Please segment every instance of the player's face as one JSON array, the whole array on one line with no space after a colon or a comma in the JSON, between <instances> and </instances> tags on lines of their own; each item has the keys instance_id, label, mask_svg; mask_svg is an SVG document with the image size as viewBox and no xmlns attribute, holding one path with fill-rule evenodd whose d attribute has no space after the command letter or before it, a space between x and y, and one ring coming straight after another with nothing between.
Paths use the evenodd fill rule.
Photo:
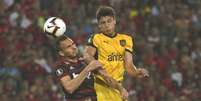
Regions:
<instances>
[{"instance_id":1,"label":"player's face","mask_svg":"<svg viewBox=\"0 0 201 101\"><path fill-rule=\"evenodd\" d=\"M99 28L102 33L107 34L113 34L115 30L116 20L114 17L110 16L104 16L102 17L101 17L98 23Z\"/></svg>"},{"instance_id":2,"label":"player's face","mask_svg":"<svg viewBox=\"0 0 201 101\"><path fill-rule=\"evenodd\" d=\"M72 40L68 39L65 40L60 43L61 51L63 55L69 57L69 58L73 58L77 56L77 52L78 50L75 44Z\"/></svg>"}]
</instances>

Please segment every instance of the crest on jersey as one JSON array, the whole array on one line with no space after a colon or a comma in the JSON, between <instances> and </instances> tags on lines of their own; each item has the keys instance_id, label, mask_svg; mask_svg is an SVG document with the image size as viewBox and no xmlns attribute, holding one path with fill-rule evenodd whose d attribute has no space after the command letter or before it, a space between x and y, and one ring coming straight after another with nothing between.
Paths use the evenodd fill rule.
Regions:
<instances>
[{"instance_id":1,"label":"crest on jersey","mask_svg":"<svg viewBox=\"0 0 201 101\"><path fill-rule=\"evenodd\" d=\"M126 40L120 40L120 44L123 48L126 44Z\"/></svg>"},{"instance_id":2,"label":"crest on jersey","mask_svg":"<svg viewBox=\"0 0 201 101\"><path fill-rule=\"evenodd\" d=\"M76 67L70 66L70 68L71 70L75 68Z\"/></svg>"},{"instance_id":3,"label":"crest on jersey","mask_svg":"<svg viewBox=\"0 0 201 101\"><path fill-rule=\"evenodd\" d=\"M64 72L63 69L60 68L56 70L56 74L57 76L61 76Z\"/></svg>"}]
</instances>

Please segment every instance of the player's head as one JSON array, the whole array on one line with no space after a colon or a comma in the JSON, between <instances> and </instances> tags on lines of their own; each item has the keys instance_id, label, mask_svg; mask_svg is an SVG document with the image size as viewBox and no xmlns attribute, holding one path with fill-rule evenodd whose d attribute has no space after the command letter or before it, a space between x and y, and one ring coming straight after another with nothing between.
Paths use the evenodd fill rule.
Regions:
<instances>
[{"instance_id":1,"label":"player's head","mask_svg":"<svg viewBox=\"0 0 201 101\"><path fill-rule=\"evenodd\" d=\"M98 26L101 32L105 34L110 34L114 33L115 29L116 22L115 13L114 9L112 7L106 6L103 6L99 7L96 13L96 17L98 21Z\"/></svg>"},{"instance_id":2,"label":"player's head","mask_svg":"<svg viewBox=\"0 0 201 101\"><path fill-rule=\"evenodd\" d=\"M59 55L68 57L69 58L73 58L77 56L78 50L78 49L73 41L69 38L65 36L63 36L59 38L58 41L57 46L58 44Z\"/></svg>"}]
</instances>

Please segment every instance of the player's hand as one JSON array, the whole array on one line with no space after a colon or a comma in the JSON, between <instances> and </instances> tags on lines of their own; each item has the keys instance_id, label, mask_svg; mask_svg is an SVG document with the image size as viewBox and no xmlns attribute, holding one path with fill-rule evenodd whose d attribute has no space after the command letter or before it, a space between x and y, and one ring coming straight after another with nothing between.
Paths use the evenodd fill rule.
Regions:
<instances>
[{"instance_id":1,"label":"player's hand","mask_svg":"<svg viewBox=\"0 0 201 101\"><path fill-rule=\"evenodd\" d=\"M120 91L121 96L123 101L126 101L128 98L129 94L125 88L121 88L123 89Z\"/></svg>"},{"instance_id":2,"label":"player's hand","mask_svg":"<svg viewBox=\"0 0 201 101\"><path fill-rule=\"evenodd\" d=\"M98 60L94 60L90 62L88 66L88 70L90 71L97 70L95 69L99 68L103 66Z\"/></svg>"},{"instance_id":3,"label":"player's hand","mask_svg":"<svg viewBox=\"0 0 201 101\"><path fill-rule=\"evenodd\" d=\"M146 69L142 68L138 68L140 69L137 69L137 77L140 78L149 77L149 73Z\"/></svg>"}]
</instances>

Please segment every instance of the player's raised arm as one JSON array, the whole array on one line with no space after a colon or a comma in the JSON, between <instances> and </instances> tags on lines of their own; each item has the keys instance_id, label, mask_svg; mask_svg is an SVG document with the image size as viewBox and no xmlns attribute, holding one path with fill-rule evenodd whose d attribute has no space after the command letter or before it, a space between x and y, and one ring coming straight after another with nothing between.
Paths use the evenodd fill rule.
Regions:
<instances>
[{"instance_id":1,"label":"player's raised arm","mask_svg":"<svg viewBox=\"0 0 201 101\"><path fill-rule=\"evenodd\" d=\"M89 73L90 72L102 66L99 62L94 60L95 61L91 61L81 72L78 76L73 79L71 79L69 75L62 72L67 71L64 69L69 67L67 67L61 66L60 68L56 69L55 73L57 77L58 77L61 84L68 93L72 94L82 83L88 75Z\"/></svg>"}]
</instances>

